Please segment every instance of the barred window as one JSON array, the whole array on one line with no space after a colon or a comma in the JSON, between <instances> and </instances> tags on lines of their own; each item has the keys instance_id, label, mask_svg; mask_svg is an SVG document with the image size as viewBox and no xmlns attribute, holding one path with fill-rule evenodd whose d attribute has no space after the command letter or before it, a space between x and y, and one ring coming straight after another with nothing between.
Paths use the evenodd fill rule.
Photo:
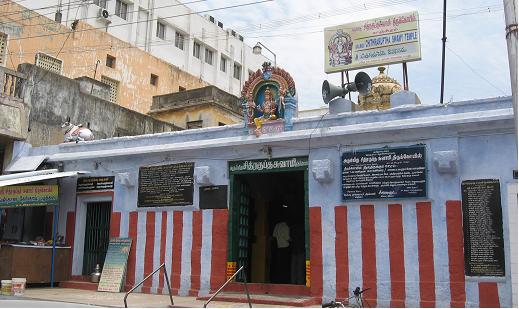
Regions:
<instances>
[{"instance_id":1,"label":"barred window","mask_svg":"<svg viewBox=\"0 0 519 309\"><path fill-rule=\"evenodd\" d=\"M63 61L59 59L46 54L40 52L36 54L35 65L49 71L59 74L61 74L63 65Z\"/></svg>"}]
</instances>

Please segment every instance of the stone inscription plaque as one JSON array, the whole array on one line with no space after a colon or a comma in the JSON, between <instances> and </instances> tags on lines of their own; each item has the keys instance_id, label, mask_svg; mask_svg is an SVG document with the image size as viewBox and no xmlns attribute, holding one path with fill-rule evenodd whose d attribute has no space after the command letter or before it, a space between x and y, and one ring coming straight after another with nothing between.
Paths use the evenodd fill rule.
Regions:
<instances>
[{"instance_id":1,"label":"stone inscription plaque","mask_svg":"<svg viewBox=\"0 0 519 309\"><path fill-rule=\"evenodd\" d=\"M465 270L466 276L505 276L504 242L503 238L502 215L500 193L500 184L498 179L464 180L461 185L462 195L463 222L464 238Z\"/></svg>"},{"instance_id":2,"label":"stone inscription plaque","mask_svg":"<svg viewBox=\"0 0 519 309\"><path fill-rule=\"evenodd\" d=\"M343 200L366 199L395 198L419 198L427 196L426 187L425 146L419 145L418 146L394 148L386 148L374 150L347 152L342 154L342 188Z\"/></svg>"},{"instance_id":3,"label":"stone inscription plaque","mask_svg":"<svg viewBox=\"0 0 519 309\"><path fill-rule=\"evenodd\" d=\"M193 194L194 186L193 182L194 164L193 162L182 163L158 166L140 167L139 172L138 207L151 207L174 206L184 206L193 204Z\"/></svg>"}]
</instances>

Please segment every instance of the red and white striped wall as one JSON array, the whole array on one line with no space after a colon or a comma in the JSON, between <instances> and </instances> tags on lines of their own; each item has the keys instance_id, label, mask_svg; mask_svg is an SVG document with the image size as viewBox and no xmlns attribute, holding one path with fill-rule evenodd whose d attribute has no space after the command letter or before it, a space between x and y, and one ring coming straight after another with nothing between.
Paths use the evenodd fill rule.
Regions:
<instances>
[{"instance_id":1,"label":"red and white striped wall","mask_svg":"<svg viewBox=\"0 0 519 309\"><path fill-rule=\"evenodd\" d=\"M371 289L365 295L371 307L502 307L511 306L510 286L504 281L479 281L472 278L466 279L464 272L462 216L460 201L448 201L442 205L429 202L377 203L354 203L332 207L310 207L310 293L325 300L346 298L356 286ZM127 268L126 289L132 286L165 262L173 292L177 295L206 295L220 287L226 279L227 238L228 210L204 210L200 211L155 211L113 212L111 220L111 237L131 237L133 241ZM148 293L166 293L163 273L155 275L143 285L140 291ZM67 242L73 244L75 213L69 212L67 216Z\"/></svg>"},{"instance_id":2,"label":"red and white striped wall","mask_svg":"<svg viewBox=\"0 0 519 309\"><path fill-rule=\"evenodd\" d=\"M179 295L207 295L210 290L215 290L226 281L227 231L228 214L227 210L206 210L202 211L165 211L113 212L111 218L110 237L131 237L133 240L127 267L126 284L126 289L130 288L163 263L165 263L173 294ZM167 293L163 272L161 271L145 282L139 291L147 293ZM68 212L67 217L67 243L72 245L74 241L75 212Z\"/></svg>"},{"instance_id":3,"label":"red and white striped wall","mask_svg":"<svg viewBox=\"0 0 519 309\"><path fill-rule=\"evenodd\" d=\"M462 214L460 201L448 201L442 205L434 205L430 202L378 203L373 204L354 203L328 208L310 207L311 269L311 291L316 296L322 294L324 299L345 299L355 287L371 288L365 295L371 307L490 307L511 306L509 291L506 282L490 281L478 281L472 278L466 280L464 268Z\"/></svg>"}]
</instances>

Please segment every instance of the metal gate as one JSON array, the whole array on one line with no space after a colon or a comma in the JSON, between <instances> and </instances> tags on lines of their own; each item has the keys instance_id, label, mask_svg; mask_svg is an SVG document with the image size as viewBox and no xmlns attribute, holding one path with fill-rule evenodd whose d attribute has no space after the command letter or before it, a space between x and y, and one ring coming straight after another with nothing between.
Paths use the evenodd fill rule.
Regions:
<instances>
[{"instance_id":1,"label":"metal gate","mask_svg":"<svg viewBox=\"0 0 519 309\"><path fill-rule=\"evenodd\" d=\"M249 186L245 183L241 181L240 188L239 206L238 225L238 255L237 266L238 270L241 266L245 266L245 270L249 270L249 223L249 206L250 202L249 191ZM241 272L237 277L238 281L243 281L245 272Z\"/></svg>"},{"instance_id":2,"label":"metal gate","mask_svg":"<svg viewBox=\"0 0 519 309\"><path fill-rule=\"evenodd\" d=\"M109 241L110 218L111 214L111 202L95 202L87 204L87 210L84 247L83 264L83 275L88 275L94 271L96 264L99 264L102 268L104 263Z\"/></svg>"}]
</instances>

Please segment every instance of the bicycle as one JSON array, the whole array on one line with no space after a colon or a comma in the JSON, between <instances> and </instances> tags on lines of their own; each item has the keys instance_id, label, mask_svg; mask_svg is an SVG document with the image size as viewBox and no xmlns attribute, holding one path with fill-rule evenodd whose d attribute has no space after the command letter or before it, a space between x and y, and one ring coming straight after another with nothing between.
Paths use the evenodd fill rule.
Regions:
<instances>
[{"instance_id":1,"label":"bicycle","mask_svg":"<svg viewBox=\"0 0 519 309\"><path fill-rule=\"evenodd\" d=\"M322 304L322 308L347 308L345 307L354 308L361 308L365 307L364 303L365 304L369 307L370 307L368 301L363 298L362 294L366 291L370 290L370 288L368 288L361 290L360 287L355 287L357 288L353 291L353 295L349 297L343 301L338 301L332 300L332 301L328 303ZM349 301L352 300L354 301Z\"/></svg>"}]
</instances>

